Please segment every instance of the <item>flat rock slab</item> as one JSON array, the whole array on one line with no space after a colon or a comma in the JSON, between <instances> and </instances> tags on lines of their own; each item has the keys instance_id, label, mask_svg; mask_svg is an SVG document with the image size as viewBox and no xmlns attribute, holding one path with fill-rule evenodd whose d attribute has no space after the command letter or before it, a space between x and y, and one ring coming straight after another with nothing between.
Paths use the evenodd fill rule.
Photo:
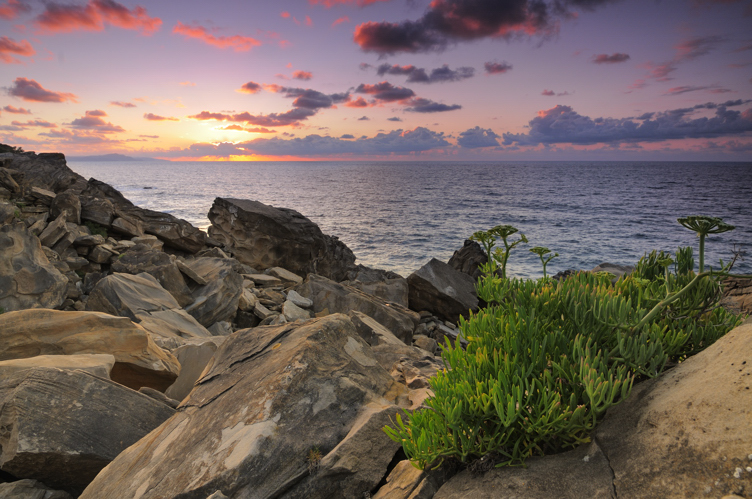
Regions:
<instances>
[{"instance_id":1,"label":"flat rock slab","mask_svg":"<svg viewBox=\"0 0 752 499\"><path fill-rule=\"evenodd\" d=\"M0 379L17 372L38 367L43 367L54 368L64 370L81 370L102 378L109 379L111 371L116 361L115 357L110 354L80 354L76 355L40 355L28 358L0 361Z\"/></svg>"},{"instance_id":2,"label":"flat rock slab","mask_svg":"<svg viewBox=\"0 0 752 499\"><path fill-rule=\"evenodd\" d=\"M192 293L193 303L185 307L186 311L196 319L203 327L208 327L219 321L229 321L237 312L240 298L243 292L243 278L236 270L240 266L236 260L227 258L200 257L183 263L208 284L192 287Z\"/></svg>"},{"instance_id":3,"label":"flat rock slab","mask_svg":"<svg viewBox=\"0 0 752 499\"><path fill-rule=\"evenodd\" d=\"M384 369L380 367L345 315L334 315L305 323L260 327L234 332L223 344L187 399L182 402L176 414L145 439L126 450L91 483L80 498L124 497L135 499L158 498L204 499L218 490L228 497L258 498L279 497L332 498L359 498L377 485L396 449L380 428L401 392ZM357 435L367 435L374 451L372 456L361 443L354 449L346 443ZM312 461L309 457L313 449L319 449L321 458ZM310 475L310 466L319 463L318 470ZM352 432L361 426L366 433Z\"/></svg>"},{"instance_id":4,"label":"flat rock slab","mask_svg":"<svg viewBox=\"0 0 752 499\"><path fill-rule=\"evenodd\" d=\"M28 479L24 479L8 483L0 483L0 497L18 499L73 499L73 496L64 491L51 489L40 482L36 480Z\"/></svg>"},{"instance_id":5,"label":"flat rock slab","mask_svg":"<svg viewBox=\"0 0 752 499\"><path fill-rule=\"evenodd\" d=\"M426 310L446 320L457 323L460 315L467 317L470 311L477 311L479 304L478 298L474 288L475 282L469 275L456 270L447 264L433 258L426 264L408 277L409 295L409 304L411 309L420 311Z\"/></svg>"},{"instance_id":6,"label":"flat rock slab","mask_svg":"<svg viewBox=\"0 0 752 499\"><path fill-rule=\"evenodd\" d=\"M82 491L99 471L126 448L139 440L173 414L174 410L163 404L111 381L99 378L83 371L66 371L48 368L37 368L0 379L0 417L4 430L0 435L0 469L17 477L36 479L49 486L75 493Z\"/></svg>"}]
</instances>

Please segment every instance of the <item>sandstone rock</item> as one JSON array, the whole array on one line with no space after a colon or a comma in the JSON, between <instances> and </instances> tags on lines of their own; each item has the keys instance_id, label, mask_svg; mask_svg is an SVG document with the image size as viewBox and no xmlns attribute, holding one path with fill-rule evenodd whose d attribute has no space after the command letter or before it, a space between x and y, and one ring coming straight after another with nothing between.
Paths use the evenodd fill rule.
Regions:
<instances>
[{"instance_id":1,"label":"sandstone rock","mask_svg":"<svg viewBox=\"0 0 752 499\"><path fill-rule=\"evenodd\" d=\"M399 339L390 331L385 327L369 316L353 309L348 315L353 323L358 333L371 347L389 343L396 344L403 346L406 344Z\"/></svg>"},{"instance_id":2,"label":"sandstone rock","mask_svg":"<svg viewBox=\"0 0 752 499\"><path fill-rule=\"evenodd\" d=\"M477 242L470 240L465 240L463 247L455 252L447 263L453 268L458 271L470 275L475 282L483 274L479 267L488 262L488 257L482 247Z\"/></svg>"},{"instance_id":3,"label":"sandstone rock","mask_svg":"<svg viewBox=\"0 0 752 499\"><path fill-rule=\"evenodd\" d=\"M0 227L0 307L7 311L35 308L52 308L60 306L65 299L67 292L67 280L48 260L37 237L27 231L23 223Z\"/></svg>"},{"instance_id":4,"label":"sandstone rock","mask_svg":"<svg viewBox=\"0 0 752 499\"><path fill-rule=\"evenodd\" d=\"M95 312L69 312L41 309L34 309L0 314L0 342L4 345L0 352L0 360L20 359L42 355L108 354L114 355L116 362L110 374L112 380L135 389L145 386L163 390L172 384L180 371L180 366L176 358L155 345L145 329L133 323L128 319Z\"/></svg>"},{"instance_id":5,"label":"sandstone rock","mask_svg":"<svg viewBox=\"0 0 752 499\"><path fill-rule=\"evenodd\" d=\"M197 284L203 286L208 284L208 281L202 277L197 273L191 269L192 268L183 261L179 259L175 262L180 271L187 277Z\"/></svg>"},{"instance_id":6,"label":"sandstone rock","mask_svg":"<svg viewBox=\"0 0 752 499\"><path fill-rule=\"evenodd\" d=\"M207 328L213 336L226 336L233 333L232 327L230 323L226 321L220 321Z\"/></svg>"},{"instance_id":7,"label":"sandstone rock","mask_svg":"<svg viewBox=\"0 0 752 499\"><path fill-rule=\"evenodd\" d=\"M475 281L468 275L458 271L438 260L433 259L408 277L410 308L414 310L427 310L442 318L457 323L460 315L468 316L469 310L478 311L478 298L474 288Z\"/></svg>"},{"instance_id":8,"label":"sandstone rock","mask_svg":"<svg viewBox=\"0 0 752 499\"><path fill-rule=\"evenodd\" d=\"M287 294L287 299L299 307L306 309L309 309L313 307L313 303L310 299L302 297L300 294L293 290L289 290Z\"/></svg>"},{"instance_id":9,"label":"sandstone rock","mask_svg":"<svg viewBox=\"0 0 752 499\"><path fill-rule=\"evenodd\" d=\"M369 295L351 287L334 282L324 277L316 275L309 275L307 279L295 289L300 295L313 301L315 314L326 310L330 313L349 313L352 309L361 312L369 316L385 327L404 343L411 343L413 330L420 320L418 314L398 305L388 303L376 297Z\"/></svg>"},{"instance_id":10,"label":"sandstone rock","mask_svg":"<svg viewBox=\"0 0 752 499\"><path fill-rule=\"evenodd\" d=\"M385 301L398 304L406 308L408 307L408 284L405 278L400 276L392 277L381 277L370 269L372 272L360 272L356 275L356 279L342 282L345 284L382 299Z\"/></svg>"},{"instance_id":11,"label":"sandstone rock","mask_svg":"<svg viewBox=\"0 0 752 499\"><path fill-rule=\"evenodd\" d=\"M41 244L50 248L62 238L68 231L66 224L66 214L61 214L43 230L39 237Z\"/></svg>"},{"instance_id":12,"label":"sandstone rock","mask_svg":"<svg viewBox=\"0 0 752 499\"><path fill-rule=\"evenodd\" d=\"M36 201L46 206L50 206L55 196L55 192L35 186L32 186L29 192L30 196Z\"/></svg>"},{"instance_id":13,"label":"sandstone rock","mask_svg":"<svg viewBox=\"0 0 752 499\"><path fill-rule=\"evenodd\" d=\"M261 288L266 287L276 287L282 285L282 280L276 277L270 275L262 274L248 274L243 276L244 278L252 281L254 285Z\"/></svg>"},{"instance_id":14,"label":"sandstone rock","mask_svg":"<svg viewBox=\"0 0 752 499\"><path fill-rule=\"evenodd\" d=\"M302 277L287 270L280 267L274 267L265 271L270 275L275 277L279 279L287 285L294 285L299 284L303 281Z\"/></svg>"},{"instance_id":15,"label":"sandstone rock","mask_svg":"<svg viewBox=\"0 0 752 499\"><path fill-rule=\"evenodd\" d=\"M173 414L173 409L111 381L99 378L83 371L65 371L47 368L37 368L0 379L0 415L5 431L0 434L0 469L17 477L36 479L50 486L76 493L81 491L99 471L127 447L139 440Z\"/></svg>"},{"instance_id":16,"label":"sandstone rock","mask_svg":"<svg viewBox=\"0 0 752 499\"><path fill-rule=\"evenodd\" d=\"M68 168L63 154L57 153L44 153L36 154L32 152L27 152L18 154L14 154L6 168L23 173L24 184L44 189L53 192L52 199L55 193L64 191L71 188L76 192L80 192L86 185L85 179Z\"/></svg>"},{"instance_id":17,"label":"sandstone rock","mask_svg":"<svg viewBox=\"0 0 752 499\"><path fill-rule=\"evenodd\" d=\"M247 288L243 289L243 290L239 299L238 308L244 311L253 310L258 300L256 296Z\"/></svg>"},{"instance_id":18,"label":"sandstone rock","mask_svg":"<svg viewBox=\"0 0 752 499\"><path fill-rule=\"evenodd\" d=\"M81 224L81 203L78 194L71 190L67 190L56 195L52 201L50 209L50 213L52 217L58 217L61 213L66 213L66 219L77 224Z\"/></svg>"},{"instance_id":19,"label":"sandstone rock","mask_svg":"<svg viewBox=\"0 0 752 499\"><path fill-rule=\"evenodd\" d=\"M165 395L174 399L181 401L190 393L194 386L194 383L200 378L202 373L218 349L226 339L226 337L215 337L202 341L193 341L183 345L172 351L181 365L181 373L177 380L165 391Z\"/></svg>"},{"instance_id":20,"label":"sandstone rock","mask_svg":"<svg viewBox=\"0 0 752 499\"><path fill-rule=\"evenodd\" d=\"M6 189L13 194L21 194L21 188L14 178L9 170L5 168L0 167L0 185Z\"/></svg>"},{"instance_id":21,"label":"sandstone rock","mask_svg":"<svg viewBox=\"0 0 752 499\"><path fill-rule=\"evenodd\" d=\"M254 307L253 312L257 317L263 320L279 315L279 313L271 311L264 306L264 305L259 302L257 302Z\"/></svg>"},{"instance_id":22,"label":"sandstone rock","mask_svg":"<svg viewBox=\"0 0 752 499\"><path fill-rule=\"evenodd\" d=\"M231 259L225 259L201 257L184 263L209 284L202 286L192 287L193 303L184 308L200 323L206 327L220 321L226 321L234 316L238 308L239 300L243 290L243 279L240 274L235 271L235 261Z\"/></svg>"},{"instance_id":23,"label":"sandstone rock","mask_svg":"<svg viewBox=\"0 0 752 499\"><path fill-rule=\"evenodd\" d=\"M296 305L291 301L287 300L282 306L282 313L289 322L293 322L297 320L307 320L312 317L308 311L301 308Z\"/></svg>"},{"instance_id":24,"label":"sandstone rock","mask_svg":"<svg viewBox=\"0 0 752 499\"><path fill-rule=\"evenodd\" d=\"M103 227L110 228L115 216L115 209L111 201L104 199L84 195L80 197L81 205L81 216L82 220L93 222Z\"/></svg>"},{"instance_id":25,"label":"sandstone rock","mask_svg":"<svg viewBox=\"0 0 752 499\"><path fill-rule=\"evenodd\" d=\"M82 370L102 378L109 379L111 371L116 361L115 357L110 354L80 354L76 355L40 355L32 357L17 359L0 361L0 378L4 378L16 372L39 367L54 368L64 370Z\"/></svg>"},{"instance_id":26,"label":"sandstone rock","mask_svg":"<svg viewBox=\"0 0 752 499\"><path fill-rule=\"evenodd\" d=\"M104 237L98 234L94 235L88 234L80 234L74 241L74 245L77 246L91 247L101 245L105 243Z\"/></svg>"},{"instance_id":27,"label":"sandstone rock","mask_svg":"<svg viewBox=\"0 0 752 499\"><path fill-rule=\"evenodd\" d=\"M134 237L131 241L137 245L142 244L151 248L155 250L161 251L164 245L165 244L156 237L157 236L151 235L143 235L145 236Z\"/></svg>"},{"instance_id":28,"label":"sandstone rock","mask_svg":"<svg viewBox=\"0 0 752 499\"><path fill-rule=\"evenodd\" d=\"M259 498L263 497L360 498L375 486L383 475L396 447L380 429L386 415L398 408L390 404L401 394L388 375L377 363L346 317L336 315L322 319L301 323L236 332L223 344L187 399L182 402L178 412L148 438L127 449L88 486L80 498L125 497L155 498L202 497L217 490L230 497ZM375 452L362 452L366 441ZM320 450L320 457L308 458L315 449Z\"/></svg>"},{"instance_id":29,"label":"sandstone rock","mask_svg":"<svg viewBox=\"0 0 752 499\"><path fill-rule=\"evenodd\" d=\"M434 339L424 335L415 335L413 338L413 345L424 350L425 350L434 355L440 351L437 341Z\"/></svg>"},{"instance_id":30,"label":"sandstone rock","mask_svg":"<svg viewBox=\"0 0 752 499\"><path fill-rule=\"evenodd\" d=\"M424 471L416 469L407 459L398 463L387 477L386 482L376 493L372 495L372 499L431 499L434 495L450 476L449 472L444 469Z\"/></svg>"},{"instance_id":31,"label":"sandstone rock","mask_svg":"<svg viewBox=\"0 0 752 499\"><path fill-rule=\"evenodd\" d=\"M8 483L0 483L0 497L18 499L73 499L73 496L64 491L51 489L40 482L36 480L28 479L24 479Z\"/></svg>"},{"instance_id":32,"label":"sandstone rock","mask_svg":"<svg viewBox=\"0 0 752 499\"><path fill-rule=\"evenodd\" d=\"M176 400L169 397L166 394L148 387L142 387L137 391L151 398L156 401L164 404L173 409L177 408L180 402L179 400Z\"/></svg>"},{"instance_id":33,"label":"sandstone rock","mask_svg":"<svg viewBox=\"0 0 752 499\"><path fill-rule=\"evenodd\" d=\"M272 267L281 267L299 275L314 273L336 280L344 279L348 270L354 266L355 257L350 249L335 237L324 235L316 224L294 210L269 206L256 201L233 199L216 198L208 216L212 224L209 229L209 235L223 244L231 246L238 260L255 268L264 269Z\"/></svg>"},{"instance_id":34,"label":"sandstone rock","mask_svg":"<svg viewBox=\"0 0 752 499\"><path fill-rule=\"evenodd\" d=\"M128 237L137 237L144 234L144 230L143 225L140 220L126 215L122 215L115 218L112 222L110 227L115 233L122 234Z\"/></svg>"},{"instance_id":35,"label":"sandstone rock","mask_svg":"<svg viewBox=\"0 0 752 499\"><path fill-rule=\"evenodd\" d=\"M155 249L150 245L140 243L125 251L111 266L111 271L136 275L145 272L153 276L160 284L166 290L172 295L180 306L184 307L193 302L191 291L188 287L177 265L168 254ZM160 243L155 236L150 236L156 241Z\"/></svg>"},{"instance_id":36,"label":"sandstone rock","mask_svg":"<svg viewBox=\"0 0 752 499\"><path fill-rule=\"evenodd\" d=\"M90 252L87 258L92 262L99 264L109 263L114 255L114 250L107 249L108 245L103 244L93 248Z\"/></svg>"}]
</instances>

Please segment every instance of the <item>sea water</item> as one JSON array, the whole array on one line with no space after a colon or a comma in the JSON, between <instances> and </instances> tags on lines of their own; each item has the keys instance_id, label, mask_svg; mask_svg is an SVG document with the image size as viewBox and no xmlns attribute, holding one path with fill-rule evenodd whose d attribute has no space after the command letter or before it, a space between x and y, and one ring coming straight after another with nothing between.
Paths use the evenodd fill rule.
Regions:
<instances>
[{"instance_id":1,"label":"sea water","mask_svg":"<svg viewBox=\"0 0 752 499\"><path fill-rule=\"evenodd\" d=\"M679 246L693 246L697 257L698 237L677 223L679 216L702 215L721 217L737 230L706 238L706 264L717 268L719 259L730 260L735 249L750 253L733 267L736 273L752 273L752 163L646 162L172 162L146 160L129 162L69 162L75 172L111 184L138 206L172 214L204 229L210 225L207 215L215 197L250 199L278 207L293 208L320 226L324 233L339 237L355 254L359 263L408 275L435 257L446 262L473 232L507 224L518 228L530 241L513 249L508 266L509 275L532 278L542 276L541 260L528 249L542 245L559 254L548 266L549 275L565 269L590 269L602 262L632 265L645 253L655 249L673 251Z\"/></svg>"}]
</instances>

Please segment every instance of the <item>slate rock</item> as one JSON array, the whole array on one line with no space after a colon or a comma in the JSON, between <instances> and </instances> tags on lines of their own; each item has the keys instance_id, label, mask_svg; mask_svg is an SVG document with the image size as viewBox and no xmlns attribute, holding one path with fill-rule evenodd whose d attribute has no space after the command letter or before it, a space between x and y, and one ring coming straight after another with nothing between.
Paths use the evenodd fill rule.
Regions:
<instances>
[{"instance_id":1,"label":"slate rock","mask_svg":"<svg viewBox=\"0 0 752 499\"><path fill-rule=\"evenodd\" d=\"M208 283L203 286L191 286L193 302L185 308L198 322L206 327L220 321L227 321L233 317L238 309L239 300L243 290L243 277L236 271L237 261L230 259L200 257L183 263Z\"/></svg>"},{"instance_id":2,"label":"slate rock","mask_svg":"<svg viewBox=\"0 0 752 499\"><path fill-rule=\"evenodd\" d=\"M477 295L474 288L475 282L469 275L458 271L447 264L433 258L426 264L408 277L410 308L414 310L426 310L446 320L457 323L460 315L467 317L470 310L477 311L479 303Z\"/></svg>"},{"instance_id":3,"label":"slate rock","mask_svg":"<svg viewBox=\"0 0 752 499\"><path fill-rule=\"evenodd\" d=\"M454 252L452 256L447 263L450 266L454 269L469 275L476 281L483 275L480 266L488 263L488 257L482 247L477 242L470 240L465 240L462 248Z\"/></svg>"},{"instance_id":4,"label":"slate rock","mask_svg":"<svg viewBox=\"0 0 752 499\"><path fill-rule=\"evenodd\" d=\"M53 218L58 217L61 213L66 213L66 219L77 224L81 224L81 204L80 199L77 193L71 190L67 190L56 195L52 201L50 208L50 213Z\"/></svg>"},{"instance_id":5,"label":"slate rock","mask_svg":"<svg viewBox=\"0 0 752 499\"><path fill-rule=\"evenodd\" d=\"M174 297L178 304L183 307L193 302L191 291L187 285L177 265L168 254L153 248L151 244L138 243L123 253L111 264L111 272L127 273L135 275L145 272L153 276L160 284L166 290ZM151 236L158 242L155 236Z\"/></svg>"},{"instance_id":6,"label":"slate rock","mask_svg":"<svg viewBox=\"0 0 752 499\"><path fill-rule=\"evenodd\" d=\"M73 499L73 496L64 491L51 489L40 482L32 479L25 479L7 483L0 483L0 497L16 499Z\"/></svg>"}]
</instances>

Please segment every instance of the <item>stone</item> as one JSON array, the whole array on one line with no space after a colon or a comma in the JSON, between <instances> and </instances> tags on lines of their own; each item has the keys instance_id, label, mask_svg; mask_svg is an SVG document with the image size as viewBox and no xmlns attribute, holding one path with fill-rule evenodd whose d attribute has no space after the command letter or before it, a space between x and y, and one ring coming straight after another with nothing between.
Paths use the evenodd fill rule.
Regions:
<instances>
[{"instance_id":1,"label":"stone","mask_svg":"<svg viewBox=\"0 0 752 499\"><path fill-rule=\"evenodd\" d=\"M0 360L22 359L42 355L110 354L116 358L110 376L112 380L135 389L145 385L162 391L172 384L180 371L180 365L174 356L158 347L145 329L127 319L96 312L59 311L44 309L31 309L0 314L0 342L4 345L0 352Z\"/></svg>"},{"instance_id":2,"label":"stone","mask_svg":"<svg viewBox=\"0 0 752 499\"><path fill-rule=\"evenodd\" d=\"M111 381L100 378L83 371L66 371L48 368L37 368L20 372L8 377L0 378L0 415L5 431L0 434L0 469L19 478L37 479L49 486L76 494L83 490L99 471L125 449L139 440L173 414L174 410L145 396Z\"/></svg>"},{"instance_id":3,"label":"stone","mask_svg":"<svg viewBox=\"0 0 752 499\"><path fill-rule=\"evenodd\" d=\"M339 497L360 497L379 483L399 446L384 434L380 427L399 409L393 403L404 393L378 364L345 315L333 315L322 319L235 332L219 349L190 394L180 405L177 413L152 434L124 451L87 487L80 498L127 497L152 498L203 497L219 489L228 497L304 497L312 499Z\"/></svg>"},{"instance_id":4,"label":"stone","mask_svg":"<svg viewBox=\"0 0 752 499\"><path fill-rule=\"evenodd\" d=\"M474 288L475 282L471 277L436 259L433 259L408 277L410 308L414 310L426 310L444 319L457 323L460 315L467 317L470 311L477 311L479 304L478 298Z\"/></svg>"},{"instance_id":5,"label":"stone","mask_svg":"<svg viewBox=\"0 0 752 499\"><path fill-rule=\"evenodd\" d=\"M447 264L458 271L469 275L476 282L483 274L480 267L488 262L488 257L479 243L468 239L464 241L463 247L453 253Z\"/></svg>"},{"instance_id":6,"label":"stone","mask_svg":"<svg viewBox=\"0 0 752 499\"><path fill-rule=\"evenodd\" d=\"M142 387L137 391L159 402L164 404L173 409L177 408L180 402L179 400L176 400L169 397L166 394L148 387Z\"/></svg>"},{"instance_id":7,"label":"stone","mask_svg":"<svg viewBox=\"0 0 752 499\"><path fill-rule=\"evenodd\" d=\"M238 306L239 310L247 311L249 310L253 310L258 300L256 296L247 288L244 288L239 299Z\"/></svg>"},{"instance_id":8,"label":"stone","mask_svg":"<svg viewBox=\"0 0 752 499\"><path fill-rule=\"evenodd\" d=\"M106 228L110 228L115 216L115 209L111 201L104 199L84 195L80 196L81 206L81 216L82 220L92 222Z\"/></svg>"},{"instance_id":9,"label":"stone","mask_svg":"<svg viewBox=\"0 0 752 499\"><path fill-rule=\"evenodd\" d=\"M54 308L60 306L66 298L68 281L50 262L45 253L39 239L25 228L24 223L3 226L0 230L0 307L6 311L20 310L30 308Z\"/></svg>"},{"instance_id":10,"label":"stone","mask_svg":"<svg viewBox=\"0 0 752 499\"><path fill-rule=\"evenodd\" d=\"M294 285L299 284L303 281L302 277L283 268L279 267L273 267L265 271L270 275L279 279L287 285Z\"/></svg>"},{"instance_id":11,"label":"stone","mask_svg":"<svg viewBox=\"0 0 752 499\"><path fill-rule=\"evenodd\" d=\"M76 234L72 232L67 232L69 233L64 234L62 238L58 240L56 244L51 248L62 257L66 254L65 253L74 241L76 237Z\"/></svg>"},{"instance_id":12,"label":"stone","mask_svg":"<svg viewBox=\"0 0 752 499\"><path fill-rule=\"evenodd\" d=\"M187 285L176 263L165 253L156 249L150 244L138 243L123 253L111 264L111 271L136 275L145 272L153 276L160 284L166 290L172 295L181 307L185 307L193 302L191 291ZM150 237L161 245L162 243L154 236L144 236Z\"/></svg>"},{"instance_id":13,"label":"stone","mask_svg":"<svg viewBox=\"0 0 752 499\"><path fill-rule=\"evenodd\" d=\"M291 301L288 300L283 303L282 308L282 313L289 322L293 322L297 320L307 320L311 318L310 312L297 306Z\"/></svg>"},{"instance_id":14,"label":"stone","mask_svg":"<svg viewBox=\"0 0 752 499\"><path fill-rule=\"evenodd\" d=\"M226 321L232 318L238 309L239 300L243 290L243 277L235 270L237 262L232 259L201 257L184 263L208 283L202 286L191 286L192 291L193 303L184 308L190 314L200 323L206 327L220 321Z\"/></svg>"},{"instance_id":15,"label":"stone","mask_svg":"<svg viewBox=\"0 0 752 499\"><path fill-rule=\"evenodd\" d=\"M201 376L205 368L209 363L218 349L227 338L215 336L208 340L199 342L195 341L183 345L172 351L182 366L180 374L174 383L165 391L165 395L181 402L190 392L193 388L195 383Z\"/></svg>"},{"instance_id":16,"label":"stone","mask_svg":"<svg viewBox=\"0 0 752 499\"><path fill-rule=\"evenodd\" d=\"M14 154L10 162L6 167L17 172L21 172L24 180L24 184L44 189L53 193L50 202L54 197L54 193L61 192L71 188L78 193L85 187L86 181L81 175L77 174L68 168L63 153L44 153L36 154L31 151L19 154ZM15 172L13 172L14 178L18 179Z\"/></svg>"},{"instance_id":17,"label":"stone","mask_svg":"<svg viewBox=\"0 0 752 499\"><path fill-rule=\"evenodd\" d=\"M313 301L314 305L313 312L317 314L326 310L330 313L349 313L352 309L361 312L372 318L385 327L404 343L411 343L413 330L419 321L419 314L395 304L388 303L381 299L345 285L334 282L324 277L312 274L300 285L294 288L300 295Z\"/></svg>"},{"instance_id":18,"label":"stone","mask_svg":"<svg viewBox=\"0 0 752 499\"><path fill-rule=\"evenodd\" d=\"M119 216L112 221L110 228L115 232L130 237L137 237L144 234L143 224L137 219L126 215L124 216Z\"/></svg>"},{"instance_id":19,"label":"stone","mask_svg":"<svg viewBox=\"0 0 752 499\"><path fill-rule=\"evenodd\" d=\"M294 290L289 290L287 293L287 299L299 307L306 309L309 309L313 307L313 303L310 299L303 297L298 293Z\"/></svg>"},{"instance_id":20,"label":"stone","mask_svg":"<svg viewBox=\"0 0 752 499\"><path fill-rule=\"evenodd\" d=\"M56 218L53 222L49 223L39 236L41 244L51 248L56 243L65 235L69 232L66 223L66 214L64 213Z\"/></svg>"},{"instance_id":21,"label":"stone","mask_svg":"<svg viewBox=\"0 0 752 499\"><path fill-rule=\"evenodd\" d=\"M52 201L50 209L50 213L53 218L58 217L61 213L66 213L66 219L77 224L81 224L81 203L78 194L71 190L67 190L56 195Z\"/></svg>"},{"instance_id":22,"label":"stone","mask_svg":"<svg viewBox=\"0 0 752 499\"><path fill-rule=\"evenodd\" d=\"M390 331L385 327L369 316L353 309L348 315L353 323L358 334L372 347L388 343L396 344L404 346L405 344Z\"/></svg>"},{"instance_id":23,"label":"stone","mask_svg":"<svg viewBox=\"0 0 752 499\"><path fill-rule=\"evenodd\" d=\"M364 282L358 280L350 281L343 281L343 283L370 295L378 297L387 302L394 303L406 308L408 307L408 285L406 279L401 276L396 278L386 279L382 281Z\"/></svg>"},{"instance_id":24,"label":"stone","mask_svg":"<svg viewBox=\"0 0 752 499\"><path fill-rule=\"evenodd\" d=\"M168 246L192 254L197 252L204 248L206 243L206 234L186 221L165 213L135 207L128 210L128 214L139 220L144 229L147 234L155 235Z\"/></svg>"},{"instance_id":25,"label":"stone","mask_svg":"<svg viewBox=\"0 0 752 499\"><path fill-rule=\"evenodd\" d=\"M64 491L51 489L40 482L32 479L25 479L7 483L0 483L0 497L18 499L73 499L73 496Z\"/></svg>"},{"instance_id":26,"label":"stone","mask_svg":"<svg viewBox=\"0 0 752 499\"><path fill-rule=\"evenodd\" d=\"M372 499L431 499L451 475L444 467L437 470L424 471L415 468L408 459L398 463L386 478L386 482L376 493L372 495Z\"/></svg>"},{"instance_id":27,"label":"stone","mask_svg":"<svg viewBox=\"0 0 752 499\"><path fill-rule=\"evenodd\" d=\"M50 206L55 196L55 192L35 186L32 186L29 193L36 201L47 206Z\"/></svg>"},{"instance_id":28,"label":"stone","mask_svg":"<svg viewBox=\"0 0 752 499\"><path fill-rule=\"evenodd\" d=\"M89 261L94 263L101 264L109 263L113 256L114 256L114 252L107 249L108 245L102 244L91 249L87 257Z\"/></svg>"},{"instance_id":29,"label":"stone","mask_svg":"<svg viewBox=\"0 0 752 499\"><path fill-rule=\"evenodd\" d=\"M272 317L280 315L276 312L271 311L259 302L257 302L254 307L253 312L259 319L265 320Z\"/></svg>"},{"instance_id":30,"label":"stone","mask_svg":"<svg viewBox=\"0 0 752 499\"><path fill-rule=\"evenodd\" d=\"M99 234L94 235L88 234L80 234L74 241L73 245L78 246L91 247L101 245L105 243L105 240L103 236Z\"/></svg>"},{"instance_id":31,"label":"stone","mask_svg":"<svg viewBox=\"0 0 752 499\"><path fill-rule=\"evenodd\" d=\"M436 340L425 335L414 335L413 340L413 345L426 351L434 355L440 351L438 344Z\"/></svg>"},{"instance_id":32,"label":"stone","mask_svg":"<svg viewBox=\"0 0 752 499\"><path fill-rule=\"evenodd\" d=\"M180 271L187 277L197 284L203 286L208 284L208 281L202 277L197 273L190 268L184 261L179 259L175 262Z\"/></svg>"},{"instance_id":33,"label":"stone","mask_svg":"<svg viewBox=\"0 0 752 499\"><path fill-rule=\"evenodd\" d=\"M233 248L234 254L239 261L255 268L266 269L273 267L281 267L293 273L303 276L314 273L339 281L344 279L347 273L354 265L355 257L350 249L335 237L323 234L318 226L295 210L273 207L256 201L235 199L216 198L208 215L212 224L208 229L210 237Z\"/></svg>"},{"instance_id":34,"label":"stone","mask_svg":"<svg viewBox=\"0 0 752 499\"><path fill-rule=\"evenodd\" d=\"M9 193L16 194L21 194L21 188L11 174L10 170L0 167L0 185L9 191Z\"/></svg>"},{"instance_id":35,"label":"stone","mask_svg":"<svg viewBox=\"0 0 752 499\"><path fill-rule=\"evenodd\" d=\"M208 328L207 328L213 336L226 336L233 333L232 327L230 323L226 321L219 321L214 324Z\"/></svg>"},{"instance_id":36,"label":"stone","mask_svg":"<svg viewBox=\"0 0 752 499\"><path fill-rule=\"evenodd\" d=\"M132 242L136 244L136 245L141 244L148 246L155 250L161 251L164 245L164 243L157 238L157 237L153 235L148 234L146 235L132 238Z\"/></svg>"},{"instance_id":37,"label":"stone","mask_svg":"<svg viewBox=\"0 0 752 499\"><path fill-rule=\"evenodd\" d=\"M32 357L0 361L0 378L8 376L16 372L37 367L43 367L54 368L64 370L75 370L79 369L90 373L101 378L110 379L110 373L116 361L115 357L110 354L80 354L76 355L39 355Z\"/></svg>"},{"instance_id":38,"label":"stone","mask_svg":"<svg viewBox=\"0 0 752 499\"><path fill-rule=\"evenodd\" d=\"M252 281L256 287L276 287L282 285L282 280L276 277L270 275L262 274L248 274L243 276L244 278Z\"/></svg>"}]
</instances>

